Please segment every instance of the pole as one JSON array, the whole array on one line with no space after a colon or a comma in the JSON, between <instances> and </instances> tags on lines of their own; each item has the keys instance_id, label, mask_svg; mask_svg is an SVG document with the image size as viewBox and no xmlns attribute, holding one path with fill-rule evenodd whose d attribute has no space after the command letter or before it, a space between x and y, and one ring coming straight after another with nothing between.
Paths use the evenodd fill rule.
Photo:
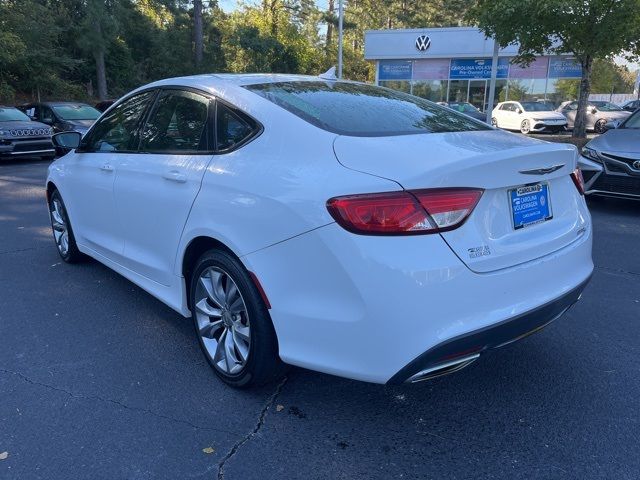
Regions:
<instances>
[{"instance_id":1,"label":"pole","mask_svg":"<svg viewBox=\"0 0 640 480\"><path fill-rule=\"evenodd\" d=\"M342 78L343 62L343 0L339 0L339 8L338 31L339 29L338 36L338 78Z\"/></svg>"},{"instance_id":2,"label":"pole","mask_svg":"<svg viewBox=\"0 0 640 480\"><path fill-rule=\"evenodd\" d=\"M492 63L491 76L490 83L488 104L486 114L486 123L491 124L492 120L492 112L494 104L495 91L497 75L498 65L499 44L495 38L494 41L494 45Z\"/></svg>"}]
</instances>

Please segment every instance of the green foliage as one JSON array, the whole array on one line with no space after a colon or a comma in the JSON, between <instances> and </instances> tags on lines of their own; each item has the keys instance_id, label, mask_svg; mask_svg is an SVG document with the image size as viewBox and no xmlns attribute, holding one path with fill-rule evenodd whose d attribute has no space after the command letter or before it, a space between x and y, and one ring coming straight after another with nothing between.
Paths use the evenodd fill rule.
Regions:
<instances>
[{"instance_id":1,"label":"green foliage","mask_svg":"<svg viewBox=\"0 0 640 480\"><path fill-rule=\"evenodd\" d=\"M467 19L476 24L489 36L494 37L502 47L512 43L519 43L519 54L516 62L525 65L531 62L535 55L546 53L557 54L572 53L582 65L582 78L578 95L579 103L574 136L585 136L584 121L588 96L590 92L594 59L609 59L616 55L623 54L630 58L637 58L640 54L640 0L539 0L533 1L511 0L478 0L468 13Z\"/></svg>"}]
</instances>

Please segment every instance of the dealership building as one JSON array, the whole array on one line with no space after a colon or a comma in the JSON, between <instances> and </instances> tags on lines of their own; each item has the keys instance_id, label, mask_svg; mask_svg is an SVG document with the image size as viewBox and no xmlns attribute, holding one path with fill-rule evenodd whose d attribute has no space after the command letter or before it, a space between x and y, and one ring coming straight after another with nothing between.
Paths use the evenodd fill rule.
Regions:
<instances>
[{"instance_id":1,"label":"dealership building","mask_svg":"<svg viewBox=\"0 0 640 480\"><path fill-rule=\"evenodd\" d=\"M375 62L376 84L412 93L433 101L469 102L484 111L488 103L494 45L493 39L487 38L478 28L463 27L437 28L366 31L365 36L365 59ZM576 95L581 73L580 64L570 55L539 56L526 68L511 62L519 50L516 44L499 50L494 103L507 100L547 100L557 105L562 101L571 99Z\"/></svg>"}]
</instances>

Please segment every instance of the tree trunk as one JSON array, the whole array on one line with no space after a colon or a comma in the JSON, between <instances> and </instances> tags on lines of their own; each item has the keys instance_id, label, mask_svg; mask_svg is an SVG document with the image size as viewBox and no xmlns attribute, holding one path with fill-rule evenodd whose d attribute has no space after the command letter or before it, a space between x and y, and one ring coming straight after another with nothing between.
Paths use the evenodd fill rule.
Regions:
<instances>
[{"instance_id":1,"label":"tree trunk","mask_svg":"<svg viewBox=\"0 0 640 480\"><path fill-rule=\"evenodd\" d=\"M582 61L582 76L580 84L580 88L578 102L578 108L576 114L572 136L575 138L585 138L586 134L586 113L591 86L591 77L593 62L593 58L590 56L586 56Z\"/></svg>"},{"instance_id":2,"label":"tree trunk","mask_svg":"<svg viewBox=\"0 0 640 480\"><path fill-rule=\"evenodd\" d=\"M326 43L326 48L327 52L330 50L332 41L333 31L333 21L335 6L334 0L328 0L328 20L327 24Z\"/></svg>"},{"instance_id":3,"label":"tree trunk","mask_svg":"<svg viewBox=\"0 0 640 480\"><path fill-rule=\"evenodd\" d=\"M106 100L108 95L107 86L106 74L105 59L105 53L103 48L100 48L94 51L94 56L96 64L97 86L99 100Z\"/></svg>"},{"instance_id":4,"label":"tree trunk","mask_svg":"<svg viewBox=\"0 0 640 480\"><path fill-rule=\"evenodd\" d=\"M202 0L194 0L194 55L195 65L197 69L201 66L203 57L203 28L202 13L203 7Z\"/></svg>"}]
</instances>

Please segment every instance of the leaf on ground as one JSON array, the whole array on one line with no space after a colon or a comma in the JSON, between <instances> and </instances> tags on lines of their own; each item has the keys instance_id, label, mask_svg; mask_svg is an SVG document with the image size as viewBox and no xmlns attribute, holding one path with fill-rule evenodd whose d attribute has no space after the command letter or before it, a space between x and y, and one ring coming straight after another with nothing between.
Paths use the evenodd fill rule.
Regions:
<instances>
[{"instance_id":1,"label":"leaf on ground","mask_svg":"<svg viewBox=\"0 0 640 480\"><path fill-rule=\"evenodd\" d=\"M279 412L283 410L284 408L284 406L280 404L279 403L276 407L276 411Z\"/></svg>"},{"instance_id":2,"label":"leaf on ground","mask_svg":"<svg viewBox=\"0 0 640 480\"><path fill-rule=\"evenodd\" d=\"M0 454L0 460L3 460L7 459L8 455L8 453L9 452L5 451L1 453Z\"/></svg>"},{"instance_id":3,"label":"leaf on ground","mask_svg":"<svg viewBox=\"0 0 640 480\"><path fill-rule=\"evenodd\" d=\"M215 449L211 447L207 447L202 449L202 451L206 454L211 454L215 452Z\"/></svg>"}]
</instances>

